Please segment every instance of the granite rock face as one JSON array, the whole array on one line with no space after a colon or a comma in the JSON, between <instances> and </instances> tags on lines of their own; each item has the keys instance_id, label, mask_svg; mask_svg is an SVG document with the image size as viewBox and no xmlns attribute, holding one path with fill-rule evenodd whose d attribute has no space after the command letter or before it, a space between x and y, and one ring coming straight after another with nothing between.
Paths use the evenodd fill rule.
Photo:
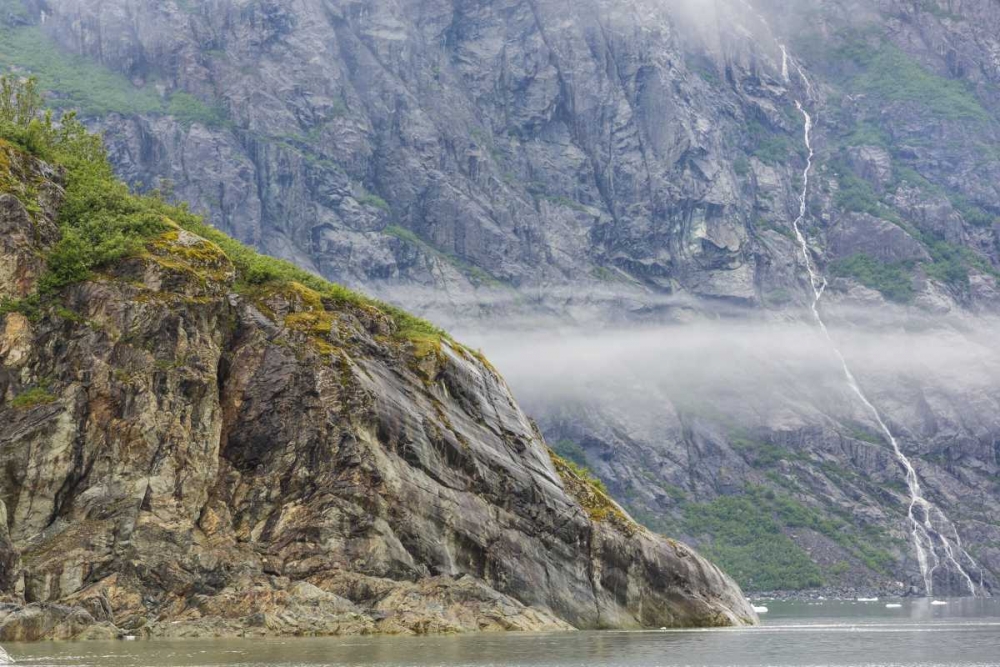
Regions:
<instances>
[{"instance_id":1,"label":"granite rock face","mask_svg":"<svg viewBox=\"0 0 1000 667\"><path fill-rule=\"evenodd\" d=\"M553 457L496 372L476 354L449 340L411 342L395 336L393 320L373 306L327 303L303 285L239 295L233 291L234 268L219 247L180 228L155 239L143 252L61 292L59 308L45 308L30 318L13 311L0 317L0 587L0 641L110 636L120 632L155 636L404 633L753 624L757 617L733 581L687 547L642 529L598 489ZM9 232L0 260L4 267L41 255L59 232L45 210L59 207L58 175L51 173L45 203L30 214L13 195L0 199L0 226ZM32 292L38 266L2 286L0 297L9 300ZM7 147L7 156L45 174L44 166Z\"/></svg>"}]
</instances>

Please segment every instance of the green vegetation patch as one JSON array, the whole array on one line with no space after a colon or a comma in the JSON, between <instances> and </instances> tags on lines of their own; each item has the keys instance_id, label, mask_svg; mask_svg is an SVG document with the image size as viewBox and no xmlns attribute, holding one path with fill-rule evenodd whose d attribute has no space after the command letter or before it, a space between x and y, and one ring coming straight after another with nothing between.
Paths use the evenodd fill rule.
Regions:
<instances>
[{"instance_id":1,"label":"green vegetation patch","mask_svg":"<svg viewBox=\"0 0 1000 667\"><path fill-rule=\"evenodd\" d=\"M938 117L950 120L967 120L986 121L991 117L964 83L931 73L898 47L881 40L868 39L860 35L848 35L844 46L840 47L834 55L838 59L848 61L856 67L855 72L846 82L851 92L862 92L889 102L901 102L919 104Z\"/></svg>"},{"instance_id":2,"label":"green vegetation patch","mask_svg":"<svg viewBox=\"0 0 1000 667\"><path fill-rule=\"evenodd\" d=\"M878 291L888 300L899 303L909 303L914 297L915 293L912 276L912 265L908 262L885 263L865 254L856 254L850 257L833 262L829 268L834 276L852 278L865 286Z\"/></svg>"},{"instance_id":3,"label":"green vegetation patch","mask_svg":"<svg viewBox=\"0 0 1000 667\"><path fill-rule=\"evenodd\" d=\"M410 230L396 225L390 225L383 230L383 232L419 249L429 256L438 258L449 263L471 279L480 284L495 287L502 287L503 283L495 277L481 268L453 254L440 250Z\"/></svg>"},{"instance_id":4,"label":"green vegetation patch","mask_svg":"<svg viewBox=\"0 0 1000 667\"><path fill-rule=\"evenodd\" d=\"M22 0L0 0L0 24L26 22L30 20L30 15L25 6Z\"/></svg>"},{"instance_id":5,"label":"green vegetation patch","mask_svg":"<svg viewBox=\"0 0 1000 667\"><path fill-rule=\"evenodd\" d=\"M738 452L755 468L770 468L782 461L798 460L802 458L799 454L779 445L754 439L742 434L736 434L731 439L731 446Z\"/></svg>"},{"instance_id":6,"label":"green vegetation patch","mask_svg":"<svg viewBox=\"0 0 1000 667\"><path fill-rule=\"evenodd\" d=\"M836 572L829 570L825 572L798 546L786 535L785 530L805 529L817 532L842 547L870 569L884 573L894 561L892 554L882 546L883 540L875 527L858 528L850 523L849 517L827 516L787 495L760 487L749 487L743 495L721 497L709 502L684 504L679 528L689 535L699 538L700 549L729 573L746 589L762 591L808 589L824 585L827 576L837 576Z\"/></svg>"},{"instance_id":7,"label":"green vegetation patch","mask_svg":"<svg viewBox=\"0 0 1000 667\"><path fill-rule=\"evenodd\" d=\"M1000 216L984 208L962 195L952 195L950 198L951 203L960 213L966 222L976 227L989 228L1000 221Z\"/></svg>"},{"instance_id":8,"label":"green vegetation patch","mask_svg":"<svg viewBox=\"0 0 1000 667\"><path fill-rule=\"evenodd\" d=\"M564 484L566 490L587 512L593 521L610 523L623 532L631 536L639 527L620 508L611 498L605 485L587 469L563 458L550 449L549 453L551 461Z\"/></svg>"},{"instance_id":9,"label":"green vegetation patch","mask_svg":"<svg viewBox=\"0 0 1000 667\"><path fill-rule=\"evenodd\" d=\"M51 403L56 401L57 397L50 393L46 387L35 387L18 394L11 402L11 406L17 409L26 410L37 406Z\"/></svg>"},{"instance_id":10,"label":"green vegetation patch","mask_svg":"<svg viewBox=\"0 0 1000 667\"><path fill-rule=\"evenodd\" d=\"M773 166L785 163L794 156L799 156L802 146L786 134L776 132L763 124L758 119L750 118L746 125L746 129L750 143L752 154L766 164Z\"/></svg>"},{"instance_id":11,"label":"green vegetation patch","mask_svg":"<svg viewBox=\"0 0 1000 667\"><path fill-rule=\"evenodd\" d=\"M920 263L928 276L962 293L967 293L970 287L969 273L972 268L1000 279L1000 272L985 259L970 248L953 244L922 231L902 219L896 211L883 203L869 183L855 174L842 155L829 163L838 180L838 189L835 196L835 204L845 211L861 212L893 222L904 229L925 247L932 261ZM909 303L915 294L911 278L914 266L912 262L885 263L863 254L836 261L831 265L831 272L835 275L854 278L866 286L878 290L889 300L901 303ZM987 228L1000 221L1000 217L960 195L951 195L951 202L969 224ZM897 188L904 182L934 194L945 194L942 188L931 183L912 168L904 165L894 165L895 183Z\"/></svg>"},{"instance_id":12,"label":"green vegetation patch","mask_svg":"<svg viewBox=\"0 0 1000 667\"><path fill-rule=\"evenodd\" d=\"M112 113L129 114L170 114L184 124L199 123L212 126L226 124L225 112L210 106L188 93L178 92L164 100L152 86L136 87L124 76L88 59L65 52L38 26L13 28L0 28L0 60L10 67L26 71L37 77L40 86L61 96L51 101L52 107L75 108L87 116L100 116Z\"/></svg>"},{"instance_id":13,"label":"green vegetation patch","mask_svg":"<svg viewBox=\"0 0 1000 667\"><path fill-rule=\"evenodd\" d=\"M385 211L389 211L391 206L381 197L366 190L362 190L362 192L358 195L357 200L360 204L376 208Z\"/></svg>"},{"instance_id":14,"label":"green vegetation patch","mask_svg":"<svg viewBox=\"0 0 1000 667\"><path fill-rule=\"evenodd\" d=\"M883 203L869 182L856 174L846 161L842 154L830 162L829 166L835 173L838 185L834 200L837 207L846 211L865 213L877 217L895 222L899 222L899 215L895 210Z\"/></svg>"},{"instance_id":15,"label":"green vegetation patch","mask_svg":"<svg viewBox=\"0 0 1000 667\"><path fill-rule=\"evenodd\" d=\"M573 440L563 438L552 445L552 449L557 455L571 463L581 467L586 468L587 464L586 454L583 448Z\"/></svg>"},{"instance_id":16,"label":"green vegetation patch","mask_svg":"<svg viewBox=\"0 0 1000 667\"><path fill-rule=\"evenodd\" d=\"M196 123L211 127L220 127L229 123L225 111L218 107L208 105L196 97L186 92L175 92L170 96L166 110L167 114L173 116L183 124L189 126Z\"/></svg>"},{"instance_id":17,"label":"green vegetation patch","mask_svg":"<svg viewBox=\"0 0 1000 667\"><path fill-rule=\"evenodd\" d=\"M748 590L798 590L820 587L824 582L821 570L800 547L782 532L782 522L779 512L763 490L749 495L722 497L706 503L689 504L684 507L683 528L690 535L700 537L701 550Z\"/></svg>"},{"instance_id":18,"label":"green vegetation patch","mask_svg":"<svg viewBox=\"0 0 1000 667\"><path fill-rule=\"evenodd\" d=\"M907 232L922 243L931 256L932 262L922 264L927 276L939 281L960 293L968 293L970 286L969 272L973 269L1000 279L1000 271L985 258L970 248L951 243L933 235L924 232L906 223L901 223Z\"/></svg>"}]
</instances>

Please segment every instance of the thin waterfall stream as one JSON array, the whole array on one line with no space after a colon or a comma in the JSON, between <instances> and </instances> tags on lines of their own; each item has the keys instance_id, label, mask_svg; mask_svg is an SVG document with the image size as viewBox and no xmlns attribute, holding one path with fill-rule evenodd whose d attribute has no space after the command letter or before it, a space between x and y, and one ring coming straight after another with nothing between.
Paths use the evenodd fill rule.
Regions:
<instances>
[{"instance_id":1,"label":"thin waterfall stream","mask_svg":"<svg viewBox=\"0 0 1000 667\"><path fill-rule=\"evenodd\" d=\"M924 497L916 470L901 448L897 439L880 412L866 394L830 333L820 311L820 304L828 283L812 259L811 249L802 228L808 213L808 197L815 156L812 140L814 120L804 105L813 99L813 86L801 67L789 54L786 46L777 39L766 19L744 0L739 1L761 22L781 52L781 75L787 86L792 84L790 64L806 90L806 102L794 98L795 106L804 119L804 142L807 152L807 158L803 173L798 215L793 222L794 231L808 275L812 294L811 311L814 319L838 361L848 385L874 419L887 442L891 445L895 457L904 469L910 499L907 511L907 517L926 596L932 596L934 588L934 572L943 565L948 570L954 569L965 583L972 597L977 595L976 585L969 573L960 562L964 559L980 572L980 587L982 587L982 571L976 562L962 547L958 530L943 512ZM932 516L935 512L940 522L954 534L954 541L935 527Z\"/></svg>"}]
</instances>

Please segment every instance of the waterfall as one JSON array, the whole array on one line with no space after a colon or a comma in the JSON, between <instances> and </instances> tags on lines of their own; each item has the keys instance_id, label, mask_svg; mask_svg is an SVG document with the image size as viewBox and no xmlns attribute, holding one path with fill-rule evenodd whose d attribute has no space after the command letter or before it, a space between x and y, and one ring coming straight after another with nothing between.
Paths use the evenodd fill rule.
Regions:
<instances>
[{"instance_id":1,"label":"waterfall","mask_svg":"<svg viewBox=\"0 0 1000 667\"><path fill-rule=\"evenodd\" d=\"M972 597L976 595L975 583L969 573L960 563L960 559L965 559L980 571L980 588L982 588L982 570L971 556L962 548L957 529L940 508L936 507L924 497L917 474L911 462L903 452L895 436L874 404L867 396L830 333L820 312L820 304L828 283L813 261L809 244L802 230L802 225L806 219L810 181L815 155L812 143L813 119L802 100L795 99L794 104L804 120L804 144L807 150L807 160L803 171L798 214L792 224L808 276L812 293L811 310L813 318L839 363L847 384L875 421L885 439L891 446L895 457L904 470L910 500L907 510L907 518L926 595L933 596L933 574L943 564L938 552L939 546L946 570L954 568L966 584ZM791 84L791 65L805 89L807 103L814 97L812 84L799 64L789 56L787 48L774 35L767 21L744 0L739 1L760 21L777 45L781 53L781 75L786 84ZM954 535L954 543L935 527L931 515L936 512L943 526L950 527Z\"/></svg>"}]
</instances>

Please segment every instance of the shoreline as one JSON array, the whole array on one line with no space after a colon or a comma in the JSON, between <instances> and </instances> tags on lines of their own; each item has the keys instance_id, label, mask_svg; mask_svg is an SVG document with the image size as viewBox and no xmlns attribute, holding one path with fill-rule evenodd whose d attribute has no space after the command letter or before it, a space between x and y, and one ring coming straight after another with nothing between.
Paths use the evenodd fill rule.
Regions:
<instances>
[{"instance_id":1,"label":"shoreline","mask_svg":"<svg viewBox=\"0 0 1000 667\"><path fill-rule=\"evenodd\" d=\"M976 599L972 596L955 595L951 593L938 595L925 595L920 593L878 590L857 590L847 591L840 589L820 589L813 591L799 591L795 592L781 591L751 592L746 594L747 599L753 603L762 602L869 602L929 599Z\"/></svg>"}]
</instances>

